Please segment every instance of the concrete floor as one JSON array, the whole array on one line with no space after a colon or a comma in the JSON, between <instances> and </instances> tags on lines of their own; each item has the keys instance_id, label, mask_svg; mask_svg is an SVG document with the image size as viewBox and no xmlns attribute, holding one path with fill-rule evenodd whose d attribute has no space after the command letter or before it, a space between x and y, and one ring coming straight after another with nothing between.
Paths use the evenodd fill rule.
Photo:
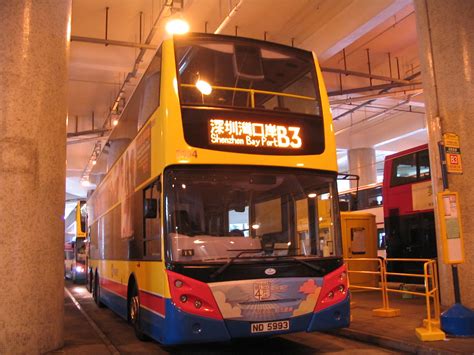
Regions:
<instances>
[{"instance_id":1,"label":"concrete floor","mask_svg":"<svg viewBox=\"0 0 474 355\"><path fill-rule=\"evenodd\" d=\"M282 354L308 354L323 353L334 354L338 353L351 354L394 354L399 352L389 350L376 346L330 334L316 333L296 333L264 339L235 341L230 343L206 344L190 345L170 348L164 347L153 341L142 342L136 339L131 326L107 308L98 308L93 301L91 296L84 286L76 286L67 281L66 285L68 290L78 302L83 311L82 314L65 291L65 344L63 348L50 354L180 354L217 354L228 353L232 354L255 353Z\"/></svg>"}]
</instances>

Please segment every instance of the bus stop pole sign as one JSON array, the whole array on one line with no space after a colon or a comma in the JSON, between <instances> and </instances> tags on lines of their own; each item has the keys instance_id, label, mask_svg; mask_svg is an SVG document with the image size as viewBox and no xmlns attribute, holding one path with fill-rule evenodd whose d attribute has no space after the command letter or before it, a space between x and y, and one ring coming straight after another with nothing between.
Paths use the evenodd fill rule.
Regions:
<instances>
[{"instance_id":1,"label":"bus stop pole sign","mask_svg":"<svg viewBox=\"0 0 474 355\"><path fill-rule=\"evenodd\" d=\"M461 154L460 147L459 136L454 133L444 133L443 136L443 140L445 152L446 163L447 173L461 174L463 173L462 168Z\"/></svg>"}]
</instances>

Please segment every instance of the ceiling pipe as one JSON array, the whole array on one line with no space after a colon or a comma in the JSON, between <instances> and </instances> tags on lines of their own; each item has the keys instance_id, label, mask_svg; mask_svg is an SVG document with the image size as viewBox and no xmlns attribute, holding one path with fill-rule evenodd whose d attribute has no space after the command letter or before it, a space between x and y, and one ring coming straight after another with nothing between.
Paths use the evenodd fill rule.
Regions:
<instances>
[{"instance_id":1,"label":"ceiling pipe","mask_svg":"<svg viewBox=\"0 0 474 355\"><path fill-rule=\"evenodd\" d=\"M232 9L229 13L224 19L218 27L214 32L214 34L220 34L224 28L225 28L228 23L237 12L241 6L244 1L245 0L239 0L239 1Z\"/></svg>"},{"instance_id":2,"label":"ceiling pipe","mask_svg":"<svg viewBox=\"0 0 474 355\"><path fill-rule=\"evenodd\" d=\"M418 89L402 90L400 91L390 92L379 94L368 95L356 97L353 97L331 101L330 102L331 105L344 104L351 104L355 102L368 100L370 99L389 98L398 97L402 96L402 97L406 96L410 94L415 94L423 92L423 89Z\"/></svg>"},{"instance_id":3,"label":"ceiling pipe","mask_svg":"<svg viewBox=\"0 0 474 355\"><path fill-rule=\"evenodd\" d=\"M336 131L335 134L336 136L347 131L352 129L355 127L373 120L388 113L397 108L408 103L411 100L408 98L400 103L389 108L385 110L360 121L354 124L352 124L346 127Z\"/></svg>"},{"instance_id":4,"label":"ceiling pipe","mask_svg":"<svg viewBox=\"0 0 474 355\"><path fill-rule=\"evenodd\" d=\"M106 133L111 130L107 129L94 129L92 130L80 131L70 132L72 133L67 133L67 138L79 137L80 136L95 134L99 134Z\"/></svg>"},{"instance_id":5,"label":"ceiling pipe","mask_svg":"<svg viewBox=\"0 0 474 355\"><path fill-rule=\"evenodd\" d=\"M137 48L151 50L156 50L158 46L148 44L131 42L125 41L121 41L106 39L95 38L78 36L72 35L70 39L71 41L97 44L106 45L110 45L126 47Z\"/></svg>"},{"instance_id":6,"label":"ceiling pipe","mask_svg":"<svg viewBox=\"0 0 474 355\"><path fill-rule=\"evenodd\" d=\"M84 143L92 141L98 141L105 140L108 138L106 137L88 137L90 138L85 138L73 139L67 140L67 145L71 145Z\"/></svg>"},{"instance_id":7,"label":"ceiling pipe","mask_svg":"<svg viewBox=\"0 0 474 355\"><path fill-rule=\"evenodd\" d=\"M412 104L412 102L408 103L409 109L408 107L408 109L397 108L392 111L394 111L406 113L410 113L415 114L425 115L425 113L424 111L414 110L409 108L411 107L413 107ZM386 107L374 105L367 105L366 107L370 109L381 110L385 110L386 108Z\"/></svg>"},{"instance_id":8,"label":"ceiling pipe","mask_svg":"<svg viewBox=\"0 0 474 355\"><path fill-rule=\"evenodd\" d=\"M335 132L336 136L344 132L362 124L367 123L376 119L393 111L401 106L408 104L413 97L418 95L420 94L416 94L412 95L409 95L407 99L395 105L388 108L381 112L377 113L362 120L354 124L350 125Z\"/></svg>"},{"instance_id":9,"label":"ceiling pipe","mask_svg":"<svg viewBox=\"0 0 474 355\"><path fill-rule=\"evenodd\" d=\"M408 84L393 83L389 84L373 85L374 86L361 87L350 89L343 90L343 91L339 90L328 92L328 96L330 97L357 93L370 91L377 90L382 90L382 93L387 91L393 88L397 88L409 86L421 85L423 83L419 82L412 82Z\"/></svg>"},{"instance_id":10,"label":"ceiling pipe","mask_svg":"<svg viewBox=\"0 0 474 355\"><path fill-rule=\"evenodd\" d=\"M376 100L377 99L371 99L342 114L338 116L334 117L334 120L337 120L347 115L352 113L365 106L370 104ZM404 80L408 80L410 81L421 75L421 72L419 71L405 78L404 79ZM381 94L387 92L393 88L393 85L391 88L389 85L389 87L382 90L378 93ZM413 83L414 86L417 83Z\"/></svg>"},{"instance_id":11,"label":"ceiling pipe","mask_svg":"<svg viewBox=\"0 0 474 355\"><path fill-rule=\"evenodd\" d=\"M368 117L362 121L361 121L357 123L367 122L371 121L388 113L399 107L409 103L411 99L419 94L408 95L407 99L391 107L390 107L383 111Z\"/></svg>"},{"instance_id":12,"label":"ceiling pipe","mask_svg":"<svg viewBox=\"0 0 474 355\"><path fill-rule=\"evenodd\" d=\"M388 77L374 74L354 71L344 69L334 68L324 67L320 67L323 72L335 73L356 76L366 78L383 81L386 81L394 83L406 84L410 84L410 81L401 79L397 79L392 77Z\"/></svg>"}]
</instances>

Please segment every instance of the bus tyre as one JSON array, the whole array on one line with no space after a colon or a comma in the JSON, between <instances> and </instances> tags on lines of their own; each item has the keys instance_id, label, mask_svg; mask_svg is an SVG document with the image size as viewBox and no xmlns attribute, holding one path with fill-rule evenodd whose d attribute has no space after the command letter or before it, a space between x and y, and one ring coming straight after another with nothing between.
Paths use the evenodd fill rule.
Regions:
<instances>
[{"instance_id":1,"label":"bus tyre","mask_svg":"<svg viewBox=\"0 0 474 355\"><path fill-rule=\"evenodd\" d=\"M138 290L136 285L134 285L128 301L128 318L134 329L136 337L142 341L148 340L146 336L143 332L141 328L140 321L141 316L140 307L140 303Z\"/></svg>"},{"instance_id":2,"label":"bus tyre","mask_svg":"<svg viewBox=\"0 0 474 355\"><path fill-rule=\"evenodd\" d=\"M104 305L100 300L100 295L99 278L97 274L96 275L94 278L94 283L93 292L93 298L98 307L102 308Z\"/></svg>"}]
</instances>

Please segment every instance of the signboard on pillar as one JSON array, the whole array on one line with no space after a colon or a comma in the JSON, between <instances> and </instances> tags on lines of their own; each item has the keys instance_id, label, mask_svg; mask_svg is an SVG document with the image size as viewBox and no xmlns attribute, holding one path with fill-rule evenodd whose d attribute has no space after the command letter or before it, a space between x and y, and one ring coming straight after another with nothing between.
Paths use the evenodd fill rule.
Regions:
<instances>
[{"instance_id":1,"label":"signboard on pillar","mask_svg":"<svg viewBox=\"0 0 474 355\"><path fill-rule=\"evenodd\" d=\"M454 133L444 133L443 136L443 141L445 149L446 167L448 173L461 174L463 173L462 168L462 164L460 147L459 136Z\"/></svg>"},{"instance_id":2,"label":"signboard on pillar","mask_svg":"<svg viewBox=\"0 0 474 355\"><path fill-rule=\"evenodd\" d=\"M459 201L458 192L451 192L446 190L446 191L438 193L438 209L441 231L441 236L443 247L443 261L447 264L458 264L464 262L464 247L461 220Z\"/></svg>"}]
</instances>

